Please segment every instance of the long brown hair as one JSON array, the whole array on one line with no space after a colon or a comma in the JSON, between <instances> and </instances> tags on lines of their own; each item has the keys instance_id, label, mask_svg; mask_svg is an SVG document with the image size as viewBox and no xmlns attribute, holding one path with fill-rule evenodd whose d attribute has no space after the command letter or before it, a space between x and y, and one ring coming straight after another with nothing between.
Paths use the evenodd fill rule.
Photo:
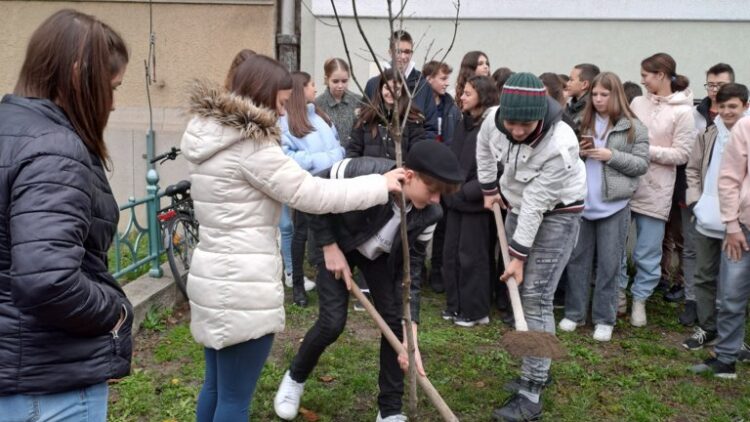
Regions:
<instances>
[{"instance_id":1,"label":"long brown hair","mask_svg":"<svg viewBox=\"0 0 750 422\"><path fill-rule=\"evenodd\" d=\"M626 95L621 81L615 73L609 72L602 72L593 79L590 93L595 87L600 86L610 92L607 112L609 119L608 128L610 128L623 117L628 119L631 123L627 138L627 142L633 142L635 138L635 125L634 121L638 120L628 104ZM593 99L590 99L585 106L581 122L580 133L585 134L595 134L596 111L593 105Z\"/></svg>"},{"instance_id":2,"label":"long brown hair","mask_svg":"<svg viewBox=\"0 0 750 422\"><path fill-rule=\"evenodd\" d=\"M646 71L652 73L664 73L666 77L670 78L670 87L672 92L683 91L689 87L689 79L683 75L677 74L676 71L676 62L668 53L657 53L641 61L641 68Z\"/></svg>"},{"instance_id":3,"label":"long brown hair","mask_svg":"<svg viewBox=\"0 0 750 422\"><path fill-rule=\"evenodd\" d=\"M129 59L128 50L124 41L112 28L92 16L68 8L57 12L45 20L33 33L28 45L24 62L14 91L15 95L48 99L58 105L65 113L75 131L90 151L107 164L109 157L103 135L113 104L113 93L112 80L123 71Z\"/></svg>"},{"instance_id":4,"label":"long brown hair","mask_svg":"<svg viewBox=\"0 0 750 422\"><path fill-rule=\"evenodd\" d=\"M248 57L235 68L233 77L228 89L235 94L248 98L257 104L276 112L276 100L280 90L292 89L293 85L292 77L286 68L277 61L269 57L259 54L255 54Z\"/></svg>"},{"instance_id":5,"label":"long brown hair","mask_svg":"<svg viewBox=\"0 0 750 422\"><path fill-rule=\"evenodd\" d=\"M291 75L293 83L292 92L286 107L289 126L289 129L292 135L298 138L302 138L308 134L315 131L315 127L310 121L307 114L307 100L305 97L305 88L311 81L311 75L306 72L293 72ZM331 121L329 117L312 103L316 113L331 127Z\"/></svg>"},{"instance_id":6,"label":"long brown hair","mask_svg":"<svg viewBox=\"0 0 750 422\"><path fill-rule=\"evenodd\" d=\"M470 51L463 56L458 74L456 85L455 100L459 108L461 108L461 102L460 98L463 93L464 87L466 83L471 77L475 76L476 69L478 66L479 58L483 56L488 59L488 57L483 51Z\"/></svg>"},{"instance_id":7,"label":"long brown hair","mask_svg":"<svg viewBox=\"0 0 750 422\"><path fill-rule=\"evenodd\" d=\"M471 111L472 116L480 116L489 108L498 105L500 93L495 85L494 80L489 77L483 76L474 76L467 80L466 84L471 85L478 95L479 101L475 109ZM479 117L474 120L474 127L482 123L482 121Z\"/></svg>"},{"instance_id":8,"label":"long brown hair","mask_svg":"<svg viewBox=\"0 0 750 422\"><path fill-rule=\"evenodd\" d=\"M258 53L253 50L249 49L243 49L236 54L231 63L225 79L225 89L229 90L236 71L237 67L245 61L250 57Z\"/></svg>"},{"instance_id":9,"label":"long brown hair","mask_svg":"<svg viewBox=\"0 0 750 422\"><path fill-rule=\"evenodd\" d=\"M547 91L548 95L554 99L559 103L564 106L566 102L566 99L564 93L564 85L562 81L558 75L554 73L550 72L546 72L539 75L539 79L541 80Z\"/></svg>"},{"instance_id":10,"label":"long brown hair","mask_svg":"<svg viewBox=\"0 0 750 422\"><path fill-rule=\"evenodd\" d=\"M362 127L367 124L371 124L371 131L373 138L377 133L377 123L382 123L387 126L391 122L379 122L380 118L378 114L383 112L385 108L384 101L382 97L382 88L390 81L398 81L396 71L392 69L385 69L379 79L378 87L371 101L363 106L358 119L353 127ZM394 109L397 110L402 121L405 116L407 108L409 104L409 98L404 84L396 83L396 89L400 90L397 102L394 94ZM412 102L407 118L410 122L421 122L424 118L420 110Z\"/></svg>"},{"instance_id":11,"label":"long brown hair","mask_svg":"<svg viewBox=\"0 0 750 422\"><path fill-rule=\"evenodd\" d=\"M327 86L327 81L335 70L342 70L349 74L350 74L350 69L348 63L344 60L340 58L335 57L327 59L324 63L324 71L325 79L324 81Z\"/></svg>"}]
</instances>

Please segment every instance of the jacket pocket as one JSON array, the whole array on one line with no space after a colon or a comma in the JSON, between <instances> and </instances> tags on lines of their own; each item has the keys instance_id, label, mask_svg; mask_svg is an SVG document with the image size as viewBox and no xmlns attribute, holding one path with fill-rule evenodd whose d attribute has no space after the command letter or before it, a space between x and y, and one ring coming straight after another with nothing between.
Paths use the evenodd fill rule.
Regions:
<instances>
[{"instance_id":1,"label":"jacket pocket","mask_svg":"<svg viewBox=\"0 0 750 422\"><path fill-rule=\"evenodd\" d=\"M124 297L121 303L123 317L120 318L115 326L110 332L111 350L111 371L110 378L120 378L128 374L130 370L130 364L132 353L132 327L134 316L132 307L127 299Z\"/></svg>"},{"instance_id":2,"label":"jacket pocket","mask_svg":"<svg viewBox=\"0 0 750 422\"><path fill-rule=\"evenodd\" d=\"M515 179L519 182L526 184L531 182L534 178L538 176L539 172L540 171L536 170L526 168L524 169L518 169L515 173Z\"/></svg>"}]
</instances>

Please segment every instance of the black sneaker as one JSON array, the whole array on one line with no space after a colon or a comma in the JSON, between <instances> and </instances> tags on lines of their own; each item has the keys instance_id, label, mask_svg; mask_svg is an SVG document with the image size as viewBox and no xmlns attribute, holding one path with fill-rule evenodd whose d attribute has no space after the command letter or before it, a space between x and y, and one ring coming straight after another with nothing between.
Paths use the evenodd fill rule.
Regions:
<instances>
[{"instance_id":1,"label":"black sneaker","mask_svg":"<svg viewBox=\"0 0 750 422\"><path fill-rule=\"evenodd\" d=\"M450 321L454 321L457 317L458 316L457 312L453 312L446 309L446 310L441 311L441 317L443 320Z\"/></svg>"},{"instance_id":2,"label":"black sneaker","mask_svg":"<svg viewBox=\"0 0 750 422\"><path fill-rule=\"evenodd\" d=\"M502 386L504 390L510 393L517 393L523 388L528 388L528 382L523 380L521 377L516 377ZM553 383L552 376L549 374L546 380L542 385L540 390L543 390L549 386Z\"/></svg>"},{"instance_id":3,"label":"black sneaker","mask_svg":"<svg viewBox=\"0 0 750 422\"><path fill-rule=\"evenodd\" d=\"M701 363L690 368L691 372L696 374L711 373L716 377L726 379L736 379L737 377L735 367L735 363L727 364L722 362L716 358L710 358Z\"/></svg>"},{"instance_id":4,"label":"black sneaker","mask_svg":"<svg viewBox=\"0 0 750 422\"><path fill-rule=\"evenodd\" d=\"M306 307L308 304L308 299L306 294L305 289L303 284L295 284L293 287L293 303L298 306L302 307Z\"/></svg>"},{"instance_id":5,"label":"black sneaker","mask_svg":"<svg viewBox=\"0 0 750 422\"><path fill-rule=\"evenodd\" d=\"M704 331L701 327L696 327L694 334L683 342L682 346L687 349L693 351L701 350L704 346L709 345L714 345L717 339L717 333L714 331Z\"/></svg>"},{"instance_id":6,"label":"black sneaker","mask_svg":"<svg viewBox=\"0 0 750 422\"><path fill-rule=\"evenodd\" d=\"M472 319L458 315L454 320L454 324L463 327L473 327L479 325L485 325L489 324L490 320L488 316L476 319Z\"/></svg>"},{"instance_id":7,"label":"black sneaker","mask_svg":"<svg viewBox=\"0 0 750 422\"><path fill-rule=\"evenodd\" d=\"M675 285L669 289L669 291L664 294L664 300L671 303L678 303L684 300L685 296L684 287Z\"/></svg>"},{"instance_id":8,"label":"black sneaker","mask_svg":"<svg viewBox=\"0 0 750 422\"><path fill-rule=\"evenodd\" d=\"M670 289L670 281L664 278L661 278L654 290L655 293L658 293L662 295L666 294Z\"/></svg>"},{"instance_id":9,"label":"black sneaker","mask_svg":"<svg viewBox=\"0 0 750 422\"><path fill-rule=\"evenodd\" d=\"M738 362L745 363L750 362L750 347L747 343L743 343L742 347L738 353L737 360Z\"/></svg>"},{"instance_id":10,"label":"black sneaker","mask_svg":"<svg viewBox=\"0 0 750 422\"><path fill-rule=\"evenodd\" d=\"M697 321L697 315L696 302L691 300L686 300L683 312L680 314L678 319L680 324L684 326L693 326Z\"/></svg>"},{"instance_id":11,"label":"black sneaker","mask_svg":"<svg viewBox=\"0 0 750 422\"><path fill-rule=\"evenodd\" d=\"M504 403L502 408L495 409L492 414L493 421L519 422L528 421L537 421L541 420L542 412L542 402L534 403L524 396L520 394L514 394Z\"/></svg>"}]
</instances>

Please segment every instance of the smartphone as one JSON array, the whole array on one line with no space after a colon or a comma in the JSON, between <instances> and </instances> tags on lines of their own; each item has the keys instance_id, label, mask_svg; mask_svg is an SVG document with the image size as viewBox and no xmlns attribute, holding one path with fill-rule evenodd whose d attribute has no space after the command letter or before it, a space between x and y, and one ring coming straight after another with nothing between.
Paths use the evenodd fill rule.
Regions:
<instances>
[{"instance_id":1,"label":"smartphone","mask_svg":"<svg viewBox=\"0 0 750 422\"><path fill-rule=\"evenodd\" d=\"M581 135L581 138L580 145L582 149L593 149L594 147L594 137L591 135Z\"/></svg>"}]
</instances>

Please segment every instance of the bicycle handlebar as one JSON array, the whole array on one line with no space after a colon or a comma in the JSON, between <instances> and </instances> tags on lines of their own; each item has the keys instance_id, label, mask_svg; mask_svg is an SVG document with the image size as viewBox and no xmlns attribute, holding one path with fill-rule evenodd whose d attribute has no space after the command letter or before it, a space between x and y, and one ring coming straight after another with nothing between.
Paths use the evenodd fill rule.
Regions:
<instances>
[{"instance_id":1,"label":"bicycle handlebar","mask_svg":"<svg viewBox=\"0 0 750 422\"><path fill-rule=\"evenodd\" d=\"M150 160L151 164L155 163L159 161L163 162L169 160L175 160L177 156L181 151L180 149L176 147L172 147L171 150L165 153L159 155Z\"/></svg>"}]
</instances>

